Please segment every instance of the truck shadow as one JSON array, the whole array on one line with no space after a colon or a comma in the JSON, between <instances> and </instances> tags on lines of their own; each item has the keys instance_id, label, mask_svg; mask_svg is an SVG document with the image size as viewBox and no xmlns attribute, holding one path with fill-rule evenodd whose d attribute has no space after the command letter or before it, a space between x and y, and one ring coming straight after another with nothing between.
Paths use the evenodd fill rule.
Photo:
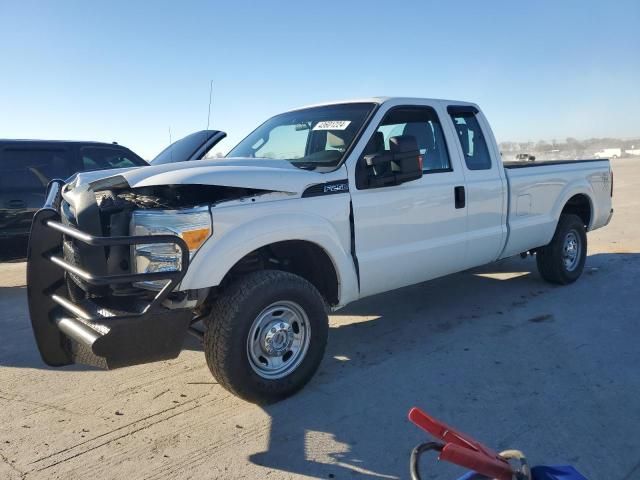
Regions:
<instances>
[{"instance_id":1,"label":"truck shadow","mask_svg":"<svg viewBox=\"0 0 640 480\"><path fill-rule=\"evenodd\" d=\"M592 293L609 289L624 290L623 281L635 286L640 279L640 253L609 253L589 255L582 280L566 288L546 284L538 276L533 259L509 259L480 268L361 300L332 315L327 352L316 376L299 394L278 404L262 407L272 420L266 450L249 455L248 461L272 470L323 478L406 478L409 451L426 437L405 419L411 406L418 405L476 435L498 449L512 447L517 435L509 426L491 424L486 418L507 418L507 414L518 416L516 399L525 387L522 372L529 372L531 357L514 355L514 347L506 348L504 343L537 341L533 333L550 329L563 321L548 298L561 290L563 298L579 295L588 303L598 301ZM0 318L0 366L46 369L37 352L28 319L25 287L0 287L0 306L4 313ZM539 400L551 411L558 400L553 394ZM198 351L202 348L198 341L189 337L186 348ZM81 366L68 366L59 370L86 369Z\"/></svg>"},{"instance_id":2,"label":"truck shadow","mask_svg":"<svg viewBox=\"0 0 640 480\"><path fill-rule=\"evenodd\" d=\"M588 257L584 279L571 287L557 287L544 283L537 274L534 260L511 259L415 286L408 287L357 302L334 315L325 359L318 373L308 386L296 396L274 405L263 407L271 418L269 441L266 450L249 456L251 462L272 469L320 478L407 478L409 453L413 447L426 439L426 435L406 420L409 408L418 405L445 419L453 417L476 427L470 431L498 449L511 448L514 434L510 428L491 429L496 424L478 417L477 411L495 419L506 418L504 410L516 410L523 386L522 372L530 369L527 358L512 358L515 349L505 348L504 343L517 337L531 342L529 332L553 328L553 307L543 297L563 288L589 291L619 274L621 263L638 271L640 254L599 254ZM492 378L499 393L486 393L487 381ZM547 408L553 412L555 399L552 395L544 401ZM479 346L475 340L481 335L484 343ZM446 478L457 478L455 469ZM311 452L307 447L311 442L315 446Z\"/></svg>"},{"instance_id":3,"label":"truck shadow","mask_svg":"<svg viewBox=\"0 0 640 480\"><path fill-rule=\"evenodd\" d=\"M530 262L507 260L488 267L458 274L442 279L401 289L359 301L338 312L338 316L379 317L403 318L421 313L425 313L434 307L430 298L423 302L415 302L416 292L424 292L425 287L431 291L438 290L441 284L448 285L446 290L455 292L457 288L466 289L470 281L473 289L482 288L483 284L488 296L491 295L493 279L477 277L473 272L488 271L497 271L505 273L536 267ZM42 361L36 347L29 320L25 286L0 286L0 310L4 311L0 319L0 338L4 341L0 345L0 366L8 366L20 368L31 368L50 369ZM363 334L371 328L381 328L374 322L365 322L361 319L350 328L332 325L329 347L332 351L348 352L352 350L350 329ZM184 349L202 351L202 343L188 334L185 339ZM501 282L509 285L509 292L520 289L523 280L528 281L530 270L522 273L526 276L514 282ZM71 365L61 368L71 370L95 370L95 368L78 365ZM435 326L438 330L446 330L454 325L447 319L447 325L441 321ZM536 285L545 286L537 280L532 280Z\"/></svg>"},{"instance_id":4,"label":"truck shadow","mask_svg":"<svg viewBox=\"0 0 640 480\"><path fill-rule=\"evenodd\" d=\"M0 309L2 313L0 320L0 366L4 366L20 368L54 369L47 366L42 360L38 351L29 319L26 286L21 286L0 286ZM62 368L71 371L79 371L92 370L92 367L81 365L70 365Z\"/></svg>"}]
</instances>

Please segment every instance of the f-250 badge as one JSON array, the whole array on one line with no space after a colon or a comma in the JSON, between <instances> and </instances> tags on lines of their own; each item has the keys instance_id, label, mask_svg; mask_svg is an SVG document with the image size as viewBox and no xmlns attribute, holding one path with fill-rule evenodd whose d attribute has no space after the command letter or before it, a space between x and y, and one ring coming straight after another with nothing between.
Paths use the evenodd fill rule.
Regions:
<instances>
[{"instance_id":1,"label":"f-250 badge","mask_svg":"<svg viewBox=\"0 0 640 480\"><path fill-rule=\"evenodd\" d=\"M348 191L349 189L348 183L340 183L338 184L325 184L323 189L324 193L334 193L339 192Z\"/></svg>"}]
</instances>

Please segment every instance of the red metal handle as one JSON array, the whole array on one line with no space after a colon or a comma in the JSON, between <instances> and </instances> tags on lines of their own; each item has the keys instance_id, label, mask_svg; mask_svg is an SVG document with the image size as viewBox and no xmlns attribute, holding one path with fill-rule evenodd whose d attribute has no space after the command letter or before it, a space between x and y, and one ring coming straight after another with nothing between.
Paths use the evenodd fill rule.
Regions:
<instances>
[{"instance_id":1,"label":"red metal handle","mask_svg":"<svg viewBox=\"0 0 640 480\"><path fill-rule=\"evenodd\" d=\"M495 458L490 458L482 453L459 446L455 444L449 443L443 449L439 457L440 460L446 461L455 464L493 479L502 480L512 480L514 473L509 464L505 461Z\"/></svg>"},{"instance_id":2,"label":"red metal handle","mask_svg":"<svg viewBox=\"0 0 640 480\"><path fill-rule=\"evenodd\" d=\"M440 455L440 460L444 460L469 469L486 476L500 480L511 480L514 474L513 470L507 461L500 457L497 453L471 437L452 428L440 421L430 416L421 410L414 407L409 411L409 419L415 424L435 437L444 441L445 445Z\"/></svg>"},{"instance_id":3,"label":"red metal handle","mask_svg":"<svg viewBox=\"0 0 640 480\"><path fill-rule=\"evenodd\" d=\"M458 431L444 423L430 416L415 406L409 413L409 419L415 424L432 435L443 440L447 443L452 443L463 447L482 452L486 455L494 458L498 457L498 453L487 447L466 434Z\"/></svg>"}]
</instances>

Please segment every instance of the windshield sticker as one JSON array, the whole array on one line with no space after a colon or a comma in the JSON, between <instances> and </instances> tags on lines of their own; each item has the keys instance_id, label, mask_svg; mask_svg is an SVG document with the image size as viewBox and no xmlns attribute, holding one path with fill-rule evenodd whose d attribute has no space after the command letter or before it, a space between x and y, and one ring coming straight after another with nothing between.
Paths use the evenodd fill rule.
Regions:
<instances>
[{"instance_id":1,"label":"windshield sticker","mask_svg":"<svg viewBox=\"0 0 640 480\"><path fill-rule=\"evenodd\" d=\"M349 125L352 121L340 120L334 121L321 121L316 124L313 128L314 131L323 130L345 130Z\"/></svg>"}]
</instances>

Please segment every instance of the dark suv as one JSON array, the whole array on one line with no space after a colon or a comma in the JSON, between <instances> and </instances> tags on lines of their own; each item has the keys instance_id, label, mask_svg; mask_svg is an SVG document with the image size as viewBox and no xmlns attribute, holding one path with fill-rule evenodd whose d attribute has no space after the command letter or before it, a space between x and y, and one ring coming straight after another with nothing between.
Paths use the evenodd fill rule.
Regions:
<instances>
[{"instance_id":1,"label":"dark suv","mask_svg":"<svg viewBox=\"0 0 640 480\"><path fill-rule=\"evenodd\" d=\"M148 163L130 150L117 144L93 142L66 141L24 140L0 140L0 239L11 237L28 235L33 214L44 204L46 187L49 181L55 178L66 179L76 172L149 165Z\"/></svg>"}]
</instances>

